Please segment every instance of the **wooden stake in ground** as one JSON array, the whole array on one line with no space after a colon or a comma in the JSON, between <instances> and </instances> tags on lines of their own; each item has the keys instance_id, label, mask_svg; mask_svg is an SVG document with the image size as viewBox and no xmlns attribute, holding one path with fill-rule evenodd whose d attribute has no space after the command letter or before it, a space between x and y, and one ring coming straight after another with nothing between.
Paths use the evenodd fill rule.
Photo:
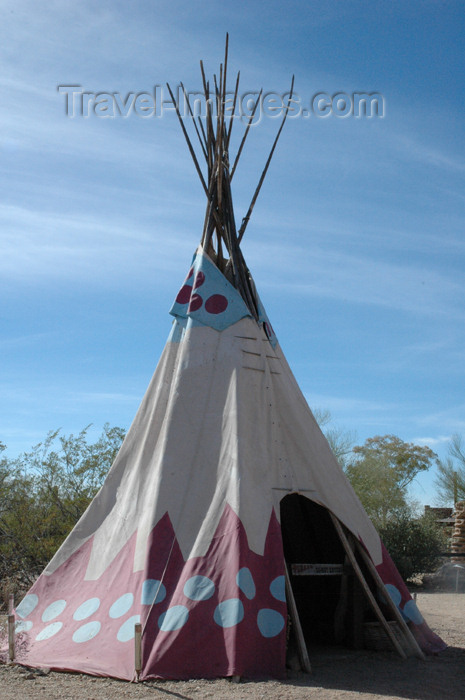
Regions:
<instances>
[{"instance_id":1,"label":"wooden stake in ground","mask_svg":"<svg viewBox=\"0 0 465 700\"><path fill-rule=\"evenodd\" d=\"M141 642L142 631L142 627L141 623L135 623L134 629L135 631L134 637L135 643L135 670L136 680L139 681L140 674L142 667Z\"/></svg>"},{"instance_id":2,"label":"wooden stake in ground","mask_svg":"<svg viewBox=\"0 0 465 700\"><path fill-rule=\"evenodd\" d=\"M7 620L8 624L8 631L9 653L9 662L12 663L14 662L15 654L15 626L14 603L14 595L12 592L9 596L8 611L8 616Z\"/></svg>"}]
</instances>

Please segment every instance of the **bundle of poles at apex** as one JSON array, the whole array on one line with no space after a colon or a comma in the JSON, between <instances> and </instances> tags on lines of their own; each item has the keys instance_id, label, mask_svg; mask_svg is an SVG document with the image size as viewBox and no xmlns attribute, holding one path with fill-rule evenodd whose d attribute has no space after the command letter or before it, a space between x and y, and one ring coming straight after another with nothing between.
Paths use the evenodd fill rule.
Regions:
<instances>
[{"instance_id":1,"label":"bundle of poles at apex","mask_svg":"<svg viewBox=\"0 0 465 700\"><path fill-rule=\"evenodd\" d=\"M220 64L219 77L213 75L213 90L206 79L202 60L200 64L206 106L205 127L202 117L194 114L184 85L180 83L189 116L194 126L202 154L207 164L207 177L205 178L179 109L179 105L174 96L169 83L167 86L182 128L186 141L208 201L201 243L203 249L226 277L240 293L253 317L258 320L258 313L255 288L241 251L240 244L265 177L289 110L292 99L294 80L293 75L287 102L281 123L257 186L246 214L238 231L236 227L231 192L231 182L263 92L261 90L250 114L232 167L230 167L229 148L239 88L240 72L237 75L231 111L226 108L226 90L228 47L228 34L226 40L224 64ZM216 105L216 117L212 112Z\"/></svg>"}]
</instances>

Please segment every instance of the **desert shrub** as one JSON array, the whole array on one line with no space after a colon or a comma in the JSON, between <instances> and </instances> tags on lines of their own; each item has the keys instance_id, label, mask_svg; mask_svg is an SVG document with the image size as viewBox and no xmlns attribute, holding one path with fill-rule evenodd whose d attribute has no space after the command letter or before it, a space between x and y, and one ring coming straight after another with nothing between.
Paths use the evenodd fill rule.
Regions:
<instances>
[{"instance_id":1,"label":"desert shrub","mask_svg":"<svg viewBox=\"0 0 465 700\"><path fill-rule=\"evenodd\" d=\"M384 527L380 528L380 535L401 576L407 580L417 575L434 571L441 563L440 554L446 549L446 536L430 516L414 517L410 509L405 508L389 520Z\"/></svg>"},{"instance_id":2,"label":"desert shrub","mask_svg":"<svg viewBox=\"0 0 465 700\"><path fill-rule=\"evenodd\" d=\"M96 442L89 442L87 427L77 435L62 436L59 431L50 432L45 440L26 453L15 459L8 459L4 454L5 447L0 442L0 580L5 581L3 599L10 592L17 592L24 585L30 585L46 565L83 513L100 487L118 451L124 437L123 429L105 425L102 434Z\"/></svg>"}]
</instances>

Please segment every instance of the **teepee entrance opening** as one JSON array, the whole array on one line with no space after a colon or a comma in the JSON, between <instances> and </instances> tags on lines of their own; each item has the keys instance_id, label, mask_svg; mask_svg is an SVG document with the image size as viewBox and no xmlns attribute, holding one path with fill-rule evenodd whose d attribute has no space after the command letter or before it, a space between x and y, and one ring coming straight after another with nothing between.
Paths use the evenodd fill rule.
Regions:
<instances>
[{"instance_id":1,"label":"teepee entrance opening","mask_svg":"<svg viewBox=\"0 0 465 700\"><path fill-rule=\"evenodd\" d=\"M280 505L281 523L284 553L290 581L305 641L307 646L335 644L342 643L352 646L361 646L361 627L365 610L365 602L358 583L354 578L343 547L328 510L304 496L294 493L283 498ZM350 596L352 604L349 611L348 600Z\"/></svg>"},{"instance_id":2,"label":"teepee entrance opening","mask_svg":"<svg viewBox=\"0 0 465 700\"><path fill-rule=\"evenodd\" d=\"M287 595L291 621L288 643L287 664L291 665L296 650L301 669L308 659L307 648L317 646L338 644L359 649L364 646L364 623L381 625L394 648L404 659L408 654L424 658L417 641L398 610L374 565L362 545L328 509L297 493L292 493L282 499L280 505L281 528L288 586ZM392 623L400 628L396 637Z\"/></svg>"}]
</instances>

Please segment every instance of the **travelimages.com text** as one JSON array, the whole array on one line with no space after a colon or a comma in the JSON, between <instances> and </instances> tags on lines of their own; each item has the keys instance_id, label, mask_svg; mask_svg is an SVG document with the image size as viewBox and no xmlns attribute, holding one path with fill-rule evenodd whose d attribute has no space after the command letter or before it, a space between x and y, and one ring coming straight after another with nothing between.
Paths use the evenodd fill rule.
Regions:
<instances>
[{"instance_id":1,"label":"travelimages.com text","mask_svg":"<svg viewBox=\"0 0 465 700\"><path fill-rule=\"evenodd\" d=\"M167 89L161 85L155 85L151 92L144 91L127 93L85 90L80 84L66 85L57 85L57 91L64 96L65 116L72 118L112 118L136 116L140 118L160 118L176 109ZM335 117L340 118L354 117L359 118L383 118L385 114L385 100L382 94L375 92L339 92L331 94L320 90L307 100L294 93L289 105L288 118L308 118L312 116L319 118ZM238 96L234 107L234 93L226 93L225 108L225 116L239 118L247 122L253 115L252 123L257 124L264 118L277 118L282 117L289 101L289 93L247 91ZM196 91L184 92L179 85L173 93L181 117L189 117L192 112L196 116L204 117L207 112L207 102L203 93ZM216 103L211 98L208 102L212 114L216 114Z\"/></svg>"}]
</instances>

